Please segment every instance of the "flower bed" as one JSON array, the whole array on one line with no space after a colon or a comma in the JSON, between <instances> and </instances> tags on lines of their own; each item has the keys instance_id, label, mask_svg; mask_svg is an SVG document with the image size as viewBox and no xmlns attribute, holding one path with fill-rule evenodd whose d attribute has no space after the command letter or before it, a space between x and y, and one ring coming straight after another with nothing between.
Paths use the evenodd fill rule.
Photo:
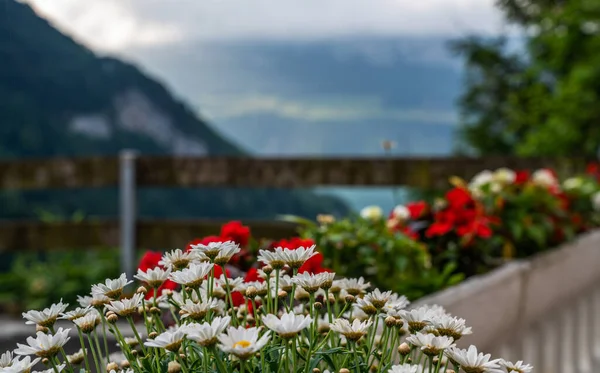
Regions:
<instances>
[{"instance_id":1,"label":"flower bed","mask_svg":"<svg viewBox=\"0 0 600 373\"><path fill-rule=\"evenodd\" d=\"M396 293L374 289L362 278L339 278L333 272L308 273L299 271L319 255L314 247L289 249L261 250L257 260L265 265L256 273L262 281L244 282L239 278L231 278L220 269L241 251L239 245L227 241L192 245L189 251L175 250L164 254L159 261L159 267L139 270L136 277L142 284L133 295L123 296L125 287L131 283L124 275L92 286L90 295L80 297L80 307L67 311L68 305L60 302L47 309L22 313L28 324L36 325L37 335L0 356L0 369L7 372L29 372L39 361L48 367L47 372L103 371L112 372L261 372L352 372L431 373L474 372L487 373L531 372L533 367L520 361L514 363L479 352L474 345L462 350L454 344L463 337L472 333L465 320L451 315L439 306L423 306L407 310L410 301ZM56 326L58 318L69 320L79 336L81 351L67 357L63 348L70 338L68 329ZM121 350L119 355L109 355L107 331L115 337ZM124 338L120 320L126 320L135 338ZM168 281L175 283L178 290L165 289L160 295L158 291Z\"/></svg>"}]
</instances>

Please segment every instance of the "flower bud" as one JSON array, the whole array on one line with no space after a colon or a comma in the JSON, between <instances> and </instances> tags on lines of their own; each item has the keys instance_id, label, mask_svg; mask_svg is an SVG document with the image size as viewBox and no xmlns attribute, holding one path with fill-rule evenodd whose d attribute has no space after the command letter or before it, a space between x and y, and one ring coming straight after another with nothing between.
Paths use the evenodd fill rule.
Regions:
<instances>
[{"instance_id":1,"label":"flower bud","mask_svg":"<svg viewBox=\"0 0 600 373\"><path fill-rule=\"evenodd\" d=\"M181 359L185 360L187 357L185 354L181 353L179 355Z\"/></svg>"},{"instance_id":2,"label":"flower bud","mask_svg":"<svg viewBox=\"0 0 600 373\"><path fill-rule=\"evenodd\" d=\"M172 297L173 293L174 292L170 289L166 289L162 291L162 294L167 296L168 297Z\"/></svg>"},{"instance_id":3,"label":"flower bud","mask_svg":"<svg viewBox=\"0 0 600 373\"><path fill-rule=\"evenodd\" d=\"M250 298L254 298L257 294L258 293L257 288L253 286L249 286L246 290L246 297Z\"/></svg>"},{"instance_id":4,"label":"flower bud","mask_svg":"<svg viewBox=\"0 0 600 373\"><path fill-rule=\"evenodd\" d=\"M118 318L118 317L115 313L111 313L113 314L108 315L107 320L109 323L113 324L117 322Z\"/></svg>"},{"instance_id":5,"label":"flower bud","mask_svg":"<svg viewBox=\"0 0 600 373\"><path fill-rule=\"evenodd\" d=\"M318 368L313 368L312 372L315 373L321 373L321 370Z\"/></svg>"},{"instance_id":6,"label":"flower bud","mask_svg":"<svg viewBox=\"0 0 600 373\"><path fill-rule=\"evenodd\" d=\"M44 365L48 365L50 362L51 361L47 358L43 358L42 361L42 362Z\"/></svg>"},{"instance_id":7,"label":"flower bud","mask_svg":"<svg viewBox=\"0 0 600 373\"><path fill-rule=\"evenodd\" d=\"M333 294L329 294L328 297L328 302L332 305L334 305L336 302L335 296Z\"/></svg>"},{"instance_id":8,"label":"flower bud","mask_svg":"<svg viewBox=\"0 0 600 373\"><path fill-rule=\"evenodd\" d=\"M119 365L114 362L110 362L106 367L106 371L109 372L112 370L115 371L119 370Z\"/></svg>"},{"instance_id":9,"label":"flower bud","mask_svg":"<svg viewBox=\"0 0 600 373\"><path fill-rule=\"evenodd\" d=\"M281 289L278 293L278 297L280 298L284 298L287 297L288 293L286 291L282 290Z\"/></svg>"},{"instance_id":10,"label":"flower bud","mask_svg":"<svg viewBox=\"0 0 600 373\"><path fill-rule=\"evenodd\" d=\"M170 361L168 364L168 373L179 373L181 370L181 366L178 362L174 361Z\"/></svg>"},{"instance_id":11,"label":"flower bud","mask_svg":"<svg viewBox=\"0 0 600 373\"><path fill-rule=\"evenodd\" d=\"M150 309L150 313L154 314L159 315L161 314L161 310L157 307L153 307Z\"/></svg>"},{"instance_id":12,"label":"flower bud","mask_svg":"<svg viewBox=\"0 0 600 373\"><path fill-rule=\"evenodd\" d=\"M404 324L404 321L401 319L396 319L396 324L395 326L399 328L402 328Z\"/></svg>"},{"instance_id":13,"label":"flower bud","mask_svg":"<svg viewBox=\"0 0 600 373\"><path fill-rule=\"evenodd\" d=\"M133 356L137 356L138 355L138 351L136 350L132 350L131 353Z\"/></svg>"},{"instance_id":14,"label":"flower bud","mask_svg":"<svg viewBox=\"0 0 600 373\"><path fill-rule=\"evenodd\" d=\"M40 325L36 325L36 332L41 332L47 334L49 331L50 330L46 327Z\"/></svg>"},{"instance_id":15,"label":"flower bud","mask_svg":"<svg viewBox=\"0 0 600 373\"><path fill-rule=\"evenodd\" d=\"M125 369L130 367L130 362L127 360L123 360L120 364L122 368L124 368Z\"/></svg>"},{"instance_id":16,"label":"flower bud","mask_svg":"<svg viewBox=\"0 0 600 373\"><path fill-rule=\"evenodd\" d=\"M315 302L313 305L314 309L319 310L321 310L323 308L323 304L319 302Z\"/></svg>"},{"instance_id":17,"label":"flower bud","mask_svg":"<svg viewBox=\"0 0 600 373\"><path fill-rule=\"evenodd\" d=\"M398 346L398 353L403 356L404 356L408 355L411 351L411 350L410 346L406 343L402 343L402 344Z\"/></svg>"},{"instance_id":18,"label":"flower bud","mask_svg":"<svg viewBox=\"0 0 600 373\"><path fill-rule=\"evenodd\" d=\"M345 298L346 303L354 303L355 299L356 298L352 295L347 295Z\"/></svg>"},{"instance_id":19,"label":"flower bud","mask_svg":"<svg viewBox=\"0 0 600 373\"><path fill-rule=\"evenodd\" d=\"M139 286L136 291L136 293L143 294L147 294L148 291L147 290L144 286Z\"/></svg>"},{"instance_id":20,"label":"flower bud","mask_svg":"<svg viewBox=\"0 0 600 373\"><path fill-rule=\"evenodd\" d=\"M150 334L149 332L148 338L151 339L155 339L158 335L158 333L156 332L151 332Z\"/></svg>"},{"instance_id":21,"label":"flower bud","mask_svg":"<svg viewBox=\"0 0 600 373\"><path fill-rule=\"evenodd\" d=\"M262 270L265 274L270 275L273 271L273 267L269 265L267 265L263 267Z\"/></svg>"},{"instance_id":22,"label":"flower bud","mask_svg":"<svg viewBox=\"0 0 600 373\"><path fill-rule=\"evenodd\" d=\"M392 327L396 325L396 318L395 318L392 316L387 316L385 320L385 325L389 327Z\"/></svg>"},{"instance_id":23,"label":"flower bud","mask_svg":"<svg viewBox=\"0 0 600 373\"><path fill-rule=\"evenodd\" d=\"M254 323L255 319L252 314L248 314L246 317L246 321L249 323Z\"/></svg>"},{"instance_id":24,"label":"flower bud","mask_svg":"<svg viewBox=\"0 0 600 373\"><path fill-rule=\"evenodd\" d=\"M350 370L346 368L341 368L339 371L339 373L350 373Z\"/></svg>"}]
</instances>

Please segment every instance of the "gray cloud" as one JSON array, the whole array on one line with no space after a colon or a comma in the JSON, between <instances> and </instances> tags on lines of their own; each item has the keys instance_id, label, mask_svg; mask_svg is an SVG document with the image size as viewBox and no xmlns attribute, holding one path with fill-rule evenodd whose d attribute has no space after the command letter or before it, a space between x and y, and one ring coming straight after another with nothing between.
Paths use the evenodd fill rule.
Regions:
<instances>
[{"instance_id":1,"label":"gray cloud","mask_svg":"<svg viewBox=\"0 0 600 373\"><path fill-rule=\"evenodd\" d=\"M500 14L493 8L493 0L272 0L36 0L21 0L31 4L62 27L96 48L113 51L120 51L133 46L171 43L183 40L253 39L266 40L306 40L361 35L435 35L456 36L471 32L496 33L501 30Z\"/></svg>"}]
</instances>

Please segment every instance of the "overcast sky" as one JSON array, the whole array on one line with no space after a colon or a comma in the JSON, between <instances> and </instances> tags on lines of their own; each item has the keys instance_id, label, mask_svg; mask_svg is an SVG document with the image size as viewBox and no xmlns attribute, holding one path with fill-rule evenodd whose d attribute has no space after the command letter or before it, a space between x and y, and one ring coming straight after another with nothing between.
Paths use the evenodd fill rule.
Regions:
<instances>
[{"instance_id":1,"label":"overcast sky","mask_svg":"<svg viewBox=\"0 0 600 373\"><path fill-rule=\"evenodd\" d=\"M493 6L493 0L21 0L32 5L55 24L88 45L100 51L123 52L132 47L166 44L188 40L241 39L264 39L305 40L362 35L398 35L455 36L473 33L497 33L502 31L502 24L498 13Z\"/></svg>"}]
</instances>

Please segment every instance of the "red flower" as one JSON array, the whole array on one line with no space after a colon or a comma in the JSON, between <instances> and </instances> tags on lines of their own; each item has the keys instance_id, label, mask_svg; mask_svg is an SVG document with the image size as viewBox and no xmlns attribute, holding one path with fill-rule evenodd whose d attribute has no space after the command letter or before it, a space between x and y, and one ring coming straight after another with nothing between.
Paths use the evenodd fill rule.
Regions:
<instances>
[{"instance_id":1,"label":"red flower","mask_svg":"<svg viewBox=\"0 0 600 373\"><path fill-rule=\"evenodd\" d=\"M467 189L457 187L450 190L446 195L446 199L448 202L450 209L456 209L465 207L469 204L473 202L473 200L470 194Z\"/></svg>"},{"instance_id":2,"label":"red flower","mask_svg":"<svg viewBox=\"0 0 600 373\"><path fill-rule=\"evenodd\" d=\"M245 279L244 277L244 282L253 282L258 281L262 282L264 281L259 275L257 268L251 267L246 274Z\"/></svg>"},{"instance_id":3,"label":"red flower","mask_svg":"<svg viewBox=\"0 0 600 373\"><path fill-rule=\"evenodd\" d=\"M159 264L158 264L162 257L162 253L160 252L150 251L146 251L142 258L141 259L138 268L144 272L148 270L149 269L153 269L159 266Z\"/></svg>"},{"instance_id":4,"label":"red flower","mask_svg":"<svg viewBox=\"0 0 600 373\"><path fill-rule=\"evenodd\" d=\"M173 290L177 289L178 285L178 284L170 280L166 280L158 289L157 296L161 295L163 290ZM154 293L153 289L149 289L145 297L146 300L153 298Z\"/></svg>"},{"instance_id":5,"label":"red flower","mask_svg":"<svg viewBox=\"0 0 600 373\"><path fill-rule=\"evenodd\" d=\"M406 206L410 213L410 216L412 220L416 220L423 216L425 212L428 208L428 204L424 201L419 201L417 202L412 202L407 204Z\"/></svg>"},{"instance_id":6,"label":"red flower","mask_svg":"<svg viewBox=\"0 0 600 373\"><path fill-rule=\"evenodd\" d=\"M516 172L515 184L517 185L521 185L526 183L529 180L530 176L530 172L527 170L521 170Z\"/></svg>"},{"instance_id":7,"label":"red flower","mask_svg":"<svg viewBox=\"0 0 600 373\"><path fill-rule=\"evenodd\" d=\"M250 236L250 231L249 227L245 226L239 221L230 221L222 226L220 236L223 240L224 239L233 241L241 246L247 246Z\"/></svg>"},{"instance_id":8,"label":"red flower","mask_svg":"<svg viewBox=\"0 0 600 373\"><path fill-rule=\"evenodd\" d=\"M306 272L316 274L324 272L330 272L330 270L325 268L322 266L324 257L321 253L318 253L309 259L298 269L298 273L302 273Z\"/></svg>"}]
</instances>

